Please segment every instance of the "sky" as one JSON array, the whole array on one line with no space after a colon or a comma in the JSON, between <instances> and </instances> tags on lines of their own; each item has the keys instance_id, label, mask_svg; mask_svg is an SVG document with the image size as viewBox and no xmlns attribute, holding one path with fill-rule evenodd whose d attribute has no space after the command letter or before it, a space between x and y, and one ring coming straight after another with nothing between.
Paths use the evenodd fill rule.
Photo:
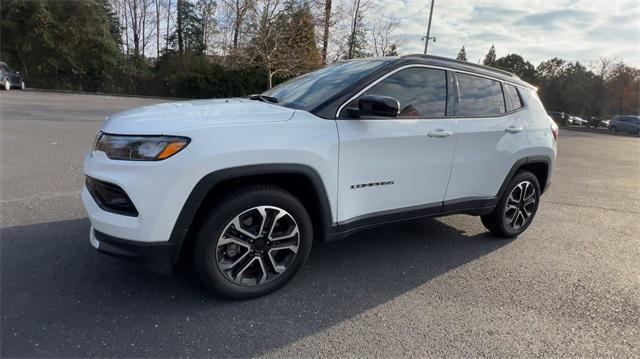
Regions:
<instances>
[{"instance_id":1,"label":"sky","mask_svg":"<svg viewBox=\"0 0 640 359\"><path fill-rule=\"evenodd\" d=\"M465 46L468 61L479 62L494 43L498 57L517 52L536 66L542 61L555 57L589 64L601 57L614 57L632 66L640 67L640 1L590 0L435 0L431 34L437 41L429 43L429 54L455 58L462 45ZM373 0L375 8L395 17L399 24L395 34L401 41L400 54L423 53L424 43L421 39L426 33L430 0Z\"/></svg>"}]
</instances>

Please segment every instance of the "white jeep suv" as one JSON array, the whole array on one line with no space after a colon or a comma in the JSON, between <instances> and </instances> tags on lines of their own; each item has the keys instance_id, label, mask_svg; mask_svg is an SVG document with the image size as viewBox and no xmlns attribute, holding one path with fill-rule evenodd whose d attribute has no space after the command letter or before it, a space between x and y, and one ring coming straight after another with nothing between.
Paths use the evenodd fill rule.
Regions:
<instances>
[{"instance_id":1,"label":"white jeep suv","mask_svg":"<svg viewBox=\"0 0 640 359\"><path fill-rule=\"evenodd\" d=\"M461 213L480 216L485 227L499 237L515 237L524 231L533 221L542 192L548 187L555 160L558 129L546 113L533 87L508 72L432 56L415 55L398 58L379 58L340 62L286 82L262 94L243 99L204 100L159 104L115 114L104 123L85 162L86 185L81 196L91 221L90 242L98 251L139 260L154 270L168 271L179 258L191 258L204 282L216 292L236 299L262 295L282 286L299 270L309 256L314 239L333 240L363 229L394 222Z\"/></svg>"}]
</instances>

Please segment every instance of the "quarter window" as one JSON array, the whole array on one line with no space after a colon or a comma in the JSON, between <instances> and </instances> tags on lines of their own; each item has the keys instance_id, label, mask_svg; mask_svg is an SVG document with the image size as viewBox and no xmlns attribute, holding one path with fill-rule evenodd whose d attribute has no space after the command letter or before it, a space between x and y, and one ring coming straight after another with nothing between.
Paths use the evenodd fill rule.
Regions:
<instances>
[{"instance_id":1,"label":"quarter window","mask_svg":"<svg viewBox=\"0 0 640 359\"><path fill-rule=\"evenodd\" d=\"M505 97L507 104L507 109L509 112L514 111L522 107L523 107L517 88L513 85L505 84L504 88L505 92Z\"/></svg>"},{"instance_id":2,"label":"quarter window","mask_svg":"<svg viewBox=\"0 0 640 359\"><path fill-rule=\"evenodd\" d=\"M497 115L505 113L505 102L502 89L500 82L476 76L457 73L459 91L460 95L461 115L466 116L470 116Z\"/></svg>"},{"instance_id":3,"label":"quarter window","mask_svg":"<svg viewBox=\"0 0 640 359\"><path fill-rule=\"evenodd\" d=\"M447 92L446 77L446 71L440 70L416 67L405 69L391 75L369 89L362 95L376 95L389 96L397 99L400 104L400 111L399 118L416 118L439 117L445 116ZM349 105L349 107L357 107L357 100Z\"/></svg>"}]
</instances>

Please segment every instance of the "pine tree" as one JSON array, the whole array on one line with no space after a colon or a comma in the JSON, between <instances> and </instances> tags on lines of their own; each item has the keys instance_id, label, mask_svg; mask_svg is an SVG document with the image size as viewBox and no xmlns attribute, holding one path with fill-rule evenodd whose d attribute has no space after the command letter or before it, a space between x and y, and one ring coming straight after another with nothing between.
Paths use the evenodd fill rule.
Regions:
<instances>
[{"instance_id":1,"label":"pine tree","mask_svg":"<svg viewBox=\"0 0 640 359\"><path fill-rule=\"evenodd\" d=\"M467 61L467 58L465 49L464 45L463 45L458 54L456 59L459 61Z\"/></svg>"},{"instance_id":2,"label":"pine tree","mask_svg":"<svg viewBox=\"0 0 640 359\"><path fill-rule=\"evenodd\" d=\"M489 51L486 55L484 59L483 64L485 66L491 66L491 67L495 66L495 63L497 58L495 48L493 44L492 45Z\"/></svg>"},{"instance_id":3,"label":"pine tree","mask_svg":"<svg viewBox=\"0 0 640 359\"><path fill-rule=\"evenodd\" d=\"M355 18L352 23L353 26L352 31L347 40L345 53L342 58L348 59L368 57L370 55L366 52L367 44L367 36L366 29L364 26L364 19L362 11L358 11L355 16Z\"/></svg>"},{"instance_id":4,"label":"pine tree","mask_svg":"<svg viewBox=\"0 0 640 359\"><path fill-rule=\"evenodd\" d=\"M109 0L96 0L98 10L106 20L108 24L110 34L114 39L119 46L122 41L121 35L120 24L119 19L116 13L115 13Z\"/></svg>"},{"instance_id":5,"label":"pine tree","mask_svg":"<svg viewBox=\"0 0 640 359\"><path fill-rule=\"evenodd\" d=\"M389 46L389 50L383 55L385 56L398 56L398 52L397 45L398 44L394 43Z\"/></svg>"},{"instance_id":6,"label":"pine tree","mask_svg":"<svg viewBox=\"0 0 640 359\"><path fill-rule=\"evenodd\" d=\"M177 0L176 27L173 33L169 38L169 42L176 48L180 54L189 53L199 55L204 53L206 46L204 42L203 29L203 20L199 18L196 12L195 5L186 0Z\"/></svg>"},{"instance_id":7,"label":"pine tree","mask_svg":"<svg viewBox=\"0 0 640 359\"><path fill-rule=\"evenodd\" d=\"M285 47L289 52L288 57L292 60L298 61L294 67L293 74L297 75L317 69L321 64L321 55L316 44L315 25L311 9L308 3L296 3L292 1L287 6L285 13L287 25Z\"/></svg>"}]
</instances>

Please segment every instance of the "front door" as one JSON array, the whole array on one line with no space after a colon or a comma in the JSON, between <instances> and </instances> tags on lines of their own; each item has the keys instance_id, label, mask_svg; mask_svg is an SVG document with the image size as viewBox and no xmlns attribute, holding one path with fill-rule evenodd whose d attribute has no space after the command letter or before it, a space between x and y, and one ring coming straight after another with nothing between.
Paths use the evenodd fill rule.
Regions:
<instances>
[{"instance_id":1,"label":"front door","mask_svg":"<svg viewBox=\"0 0 640 359\"><path fill-rule=\"evenodd\" d=\"M398 118L349 118L345 109L337 121L340 143L339 167L338 218L340 225L346 225L360 220L392 218L394 214L409 211L419 215L429 211L440 212L452 165L456 141L456 120L445 118L447 98L447 78L446 71L418 66L397 70L365 91L360 95L380 95L394 97L400 102L400 111ZM357 107L357 98L345 107Z\"/></svg>"}]
</instances>

